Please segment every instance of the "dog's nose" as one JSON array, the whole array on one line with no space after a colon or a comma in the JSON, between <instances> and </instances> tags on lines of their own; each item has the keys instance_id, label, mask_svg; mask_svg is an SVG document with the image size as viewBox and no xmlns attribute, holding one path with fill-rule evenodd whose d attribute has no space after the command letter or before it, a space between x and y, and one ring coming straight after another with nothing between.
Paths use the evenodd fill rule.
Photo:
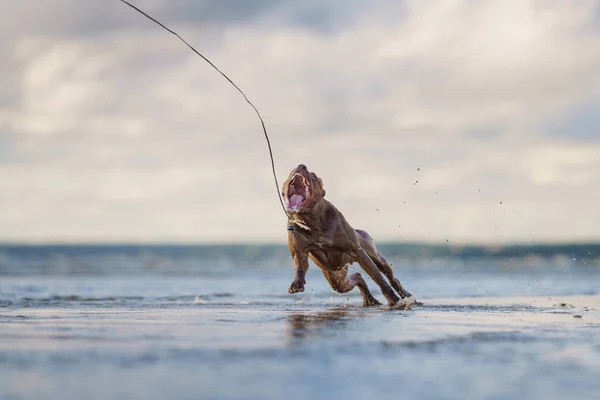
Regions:
<instances>
[{"instance_id":1,"label":"dog's nose","mask_svg":"<svg viewBox=\"0 0 600 400\"><path fill-rule=\"evenodd\" d=\"M308 168L303 164L300 164L298 167L305 170Z\"/></svg>"}]
</instances>

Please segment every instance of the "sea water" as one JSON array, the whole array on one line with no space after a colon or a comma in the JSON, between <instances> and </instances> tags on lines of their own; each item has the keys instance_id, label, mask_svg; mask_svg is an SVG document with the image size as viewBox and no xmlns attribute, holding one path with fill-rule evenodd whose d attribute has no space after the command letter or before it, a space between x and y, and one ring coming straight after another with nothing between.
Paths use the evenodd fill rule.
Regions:
<instances>
[{"instance_id":1,"label":"sea water","mask_svg":"<svg viewBox=\"0 0 600 400\"><path fill-rule=\"evenodd\" d=\"M423 304L410 310L396 310L385 307L362 309L359 291L341 295L330 289L317 267L311 264L304 293L291 295L286 292L293 278L293 268L285 247L169 246L155 247L99 246L9 247L0 248L0 399L327 399L402 398L425 399L597 399L600 391L600 266L566 260L435 259L407 261L399 255L389 257L400 280ZM385 301L373 281L366 278L376 298Z\"/></svg>"}]
</instances>

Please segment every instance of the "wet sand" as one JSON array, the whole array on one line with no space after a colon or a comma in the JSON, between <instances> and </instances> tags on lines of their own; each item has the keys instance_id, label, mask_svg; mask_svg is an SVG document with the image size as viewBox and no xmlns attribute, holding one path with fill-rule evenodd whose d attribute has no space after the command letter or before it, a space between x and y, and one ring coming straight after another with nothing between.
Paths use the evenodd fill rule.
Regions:
<instances>
[{"instance_id":1,"label":"wet sand","mask_svg":"<svg viewBox=\"0 0 600 400\"><path fill-rule=\"evenodd\" d=\"M496 297L427 298L422 306L411 310L361 309L357 295L348 298L317 296L294 297L272 301L251 296L241 299L234 295L218 294L149 301L143 297L86 298L80 295L48 298L24 298L18 306L9 304L0 309L0 399L198 398L207 399L434 398L465 398L593 399L600 391L600 295Z\"/></svg>"},{"instance_id":2,"label":"wet sand","mask_svg":"<svg viewBox=\"0 0 600 400\"><path fill-rule=\"evenodd\" d=\"M391 257L397 277L424 305L411 310L363 309L358 291L343 295L333 292L316 266L309 268L305 293L290 295L286 291L293 277L288 253L275 258L258 253L204 254L202 249L187 255L188 249L170 248L162 252L73 247L0 254L0 399L145 399L303 399L596 399L600 389L600 268L576 261L535 263L516 260L508 264L481 259L467 263L450 259L433 263L404 263ZM377 299L384 300L372 281L367 281Z\"/></svg>"}]
</instances>

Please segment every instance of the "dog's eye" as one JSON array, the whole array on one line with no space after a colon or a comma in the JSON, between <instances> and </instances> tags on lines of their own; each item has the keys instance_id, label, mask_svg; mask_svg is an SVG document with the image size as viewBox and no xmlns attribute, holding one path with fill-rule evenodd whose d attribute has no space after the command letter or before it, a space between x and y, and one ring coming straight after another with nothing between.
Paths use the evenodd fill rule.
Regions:
<instances>
[{"instance_id":1,"label":"dog's eye","mask_svg":"<svg viewBox=\"0 0 600 400\"><path fill-rule=\"evenodd\" d=\"M315 174L313 173L311 173L311 178L314 180L318 179L317 178Z\"/></svg>"}]
</instances>

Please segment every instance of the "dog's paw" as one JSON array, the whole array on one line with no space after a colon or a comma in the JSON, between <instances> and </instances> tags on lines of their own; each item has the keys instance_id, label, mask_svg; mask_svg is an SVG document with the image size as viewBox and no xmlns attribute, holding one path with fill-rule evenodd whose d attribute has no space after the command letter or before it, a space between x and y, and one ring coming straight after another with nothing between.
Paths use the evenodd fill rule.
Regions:
<instances>
[{"instance_id":1,"label":"dog's paw","mask_svg":"<svg viewBox=\"0 0 600 400\"><path fill-rule=\"evenodd\" d=\"M305 282L303 281L299 281L295 280L290 286L288 290L288 293L293 294L293 293L304 292L304 286Z\"/></svg>"},{"instance_id":2,"label":"dog's paw","mask_svg":"<svg viewBox=\"0 0 600 400\"><path fill-rule=\"evenodd\" d=\"M363 299L363 307L375 307L380 306L383 304L381 303L371 295L371 296L364 298Z\"/></svg>"},{"instance_id":3,"label":"dog's paw","mask_svg":"<svg viewBox=\"0 0 600 400\"><path fill-rule=\"evenodd\" d=\"M396 305L397 308L407 310L411 309L411 308L417 304L417 299L413 296L411 296L400 300Z\"/></svg>"}]
</instances>

